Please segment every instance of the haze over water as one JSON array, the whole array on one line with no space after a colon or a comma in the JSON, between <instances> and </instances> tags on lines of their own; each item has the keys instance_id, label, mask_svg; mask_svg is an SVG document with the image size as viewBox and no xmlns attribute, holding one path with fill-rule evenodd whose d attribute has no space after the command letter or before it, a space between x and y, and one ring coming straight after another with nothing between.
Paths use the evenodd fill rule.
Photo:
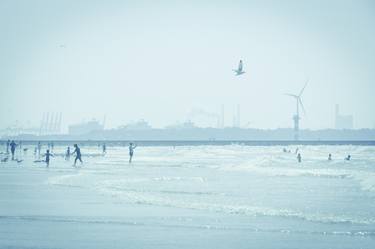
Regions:
<instances>
[{"instance_id":1,"label":"haze over water","mask_svg":"<svg viewBox=\"0 0 375 249\"><path fill-rule=\"evenodd\" d=\"M0 5L0 180L0 248L132 248L172 249L209 248L252 248L375 249L375 129L375 120L375 84L375 1L181 1L59 0L1 0ZM301 99L306 110L296 114L296 98L308 80ZM73 165L74 160L80 160L80 150L84 164ZM66 157L67 147L77 154ZM335 114L335 104L340 104L340 113ZM108 146L106 153L101 152L104 144ZM333 130L335 116L338 125ZM75 124L68 134L68 126Z\"/></svg>"},{"instance_id":2,"label":"haze over water","mask_svg":"<svg viewBox=\"0 0 375 249\"><path fill-rule=\"evenodd\" d=\"M93 118L101 119L107 115L106 128L112 128L143 118L156 128L186 120L189 112L196 107L210 113L220 113L221 104L225 104L226 124L231 126L233 113L237 104L241 105L242 126L250 122L251 127L262 128L292 127L292 116L295 111L295 101L282 94L299 92L306 80L311 79L302 99L308 114L301 121L301 128L321 129L333 127L334 105L339 103L343 114L353 114L355 128L373 128L375 123L374 113L371 109L375 104L372 94L375 90L373 82L375 47L374 39L375 9L373 1L316 1L308 3L297 1L192 1L186 2L164 1L36 1L0 1L0 25L3 38L0 42L0 78L1 90L0 97L1 129L17 123L26 126L39 126L44 112L62 112L64 132L68 125ZM236 78L231 70L237 67L239 59L244 61L245 74ZM196 119L197 124L214 126L217 121ZM27 108L27 103L32 103L32 108Z\"/></svg>"}]
</instances>

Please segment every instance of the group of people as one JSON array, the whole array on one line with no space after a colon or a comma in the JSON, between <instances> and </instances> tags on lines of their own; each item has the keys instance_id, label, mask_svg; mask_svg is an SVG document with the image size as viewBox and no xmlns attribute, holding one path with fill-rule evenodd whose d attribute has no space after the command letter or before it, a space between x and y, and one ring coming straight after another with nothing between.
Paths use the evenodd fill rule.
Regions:
<instances>
[{"instance_id":1,"label":"group of people","mask_svg":"<svg viewBox=\"0 0 375 249\"><path fill-rule=\"evenodd\" d=\"M54 147L53 143L48 143L48 148L44 154L41 154L41 149L42 147L41 142L38 142L37 146L35 147L34 154L38 154L39 157L42 156L44 157L44 160L36 160L33 162L45 162L48 168L51 158L55 156L52 154L53 148ZM13 139L12 141L8 140L6 143L6 154L12 153L11 154L11 160L19 162L23 161L19 159L15 159L15 155L16 147L21 145L19 144L21 143L17 144ZM76 164L78 160L82 163L81 152L79 147L77 144L73 144L75 149L71 154L69 146L66 152L65 158L67 161L70 157L70 156L75 154L74 166L76 166ZM8 161L8 157L6 157L2 159L2 163Z\"/></svg>"},{"instance_id":2,"label":"group of people","mask_svg":"<svg viewBox=\"0 0 375 249\"><path fill-rule=\"evenodd\" d=\"M71 155L72 155L76 154L75 155L74 165L75 167L78 160L82 163L81 164L83 163L81 156L82 156L81 153L79 146L76 144L74 144L74 148L75 148L73 152L71 154L70 148L68 145L67 150L65 156L65 160L69 160ZM50 160L51 155L53 158L53 154L51 154L49 149L48 148L45 154L44 153L45 159L45 161L47 165L48 168Z\"/></svg>"},{"instance_id":3,"label":"group of people","mask_svg":"<svg viewBox=\"0 0 375 249\"><path fill-rule=\"evenodd\" d=\"M42 160L37 160L33 162L45 162L48 168L50 161L51 157L55 156L52 154L54 146L53 142L48 143L48 148L44 154L41 154L41 146L42 148L41 142L38 142L37 146L35 147L34 154L42 155L46 159ZM65 155L65 160L69 160L71 156L75 154L74 165L75 167L78 160L83 164L81 151L78 145L74 143L74 150L72 153L68 145ZM15 153L17 145L21 148L21 141L18 145L13 139L12 141L8 140L6 143L6 154L11 153L11 160L19 162L23 161L19 159L15 159ZM135 148L138 146L132 143L129 143L129 163L132 163ZM300 164L302 161L302 157L298 147L294 153L297 154L297 160ZM103 154L106 154L106 144L104 143L101 145ZM343 159L350 161L352 156L350 154ZM284 153L291 153L291 150L287 150L286 148L282 148ZM332 159L332 154L328 154L328 160L331 161ZM8 157L1 159L2 162L6 162L8 159ZM27 148L23 149L26 153Z\"/></svg>"},{"instance_id":4,"label":"group of people","mask_svg":"<svg viewBox=\"0 0 375 249\"><path fill-rule=\"evenodd\" d=\"M52 154L53 148L53 143L48 143L48 148L44 154L41 154L41 149L42 147L41 142L38 142L37 146L35 147L34 154L38 154L39 158L42 155L44 158L44 160L36 160L33 162L45 162L47 167L49 167L49 162L50 164L51 157L54 157L53 152ZM70 160L71 155L75 155L74 164L73 166L76 166L77 161L81 161L81 165L83 163L82 158L82 156L80 148L77 144L74 144L74 150L72 153L69 146L67 148L65 155L65 160ZM12 157L12 161L17 160L15 161L19 162L23 160L15 159L15 155L16 147L21 145L20 144L16 144L14 140L10 141L9 139L6 144L6 154L9 154L9 149ZM130 162L131 164L134 153L134 149L138 146L132 143L129 143L129 164ZM106 146L104 143L102 146L103 154L106 154ZM9 158L7 157L3 159L2 158L2 162L6 162Z\"/></svg>"},{"instance_id":5,"label":"group of people","mask_svg":"<svg viewBox=\"0 0 375 249\"><path fill-rule=\"evenodd\" d=\"M296 148L295 153L296 155L297 153L297 160L300 164L302 161L302 157L300 152L299 154L299 148ZM350 155L346 155L348 156L344 158L344 160L349 161L351 160L351 155L349 154ZM283 152L286 153L291 153L291 150L287 150L286 148L283 148ZM331 161L332 159L332 155L330 152L328 156L328 161Z\"/></svg>"}]
</instances>

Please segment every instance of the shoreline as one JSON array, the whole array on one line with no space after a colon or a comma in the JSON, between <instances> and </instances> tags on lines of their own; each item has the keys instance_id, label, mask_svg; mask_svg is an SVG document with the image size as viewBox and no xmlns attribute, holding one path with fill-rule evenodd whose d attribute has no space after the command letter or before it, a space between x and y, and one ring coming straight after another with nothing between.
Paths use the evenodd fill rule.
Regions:
<instances>
[{"instance_id":1,"label":"shoreline","mask_svg":"<svg viewBox=\"0 0 375 249\"><path fill-rule=\"evenodd\" d=\"M136 143L142 146L198 146L205 145L216 146L231 145L254 146L300 146L307 145L311 146L330 145L334 146L341 145L368 146L375 146L375 140L301 140L297 141L293 140L89 140L91 139L85 140L79 139L75 140L43 139L38 140L34 139L30 140L17 140L16 138L12 140L23 142L22 145L34 145L39 142L46 143L54 142L54 145L71 145L75 143L89 145L105 144L111 146L127 146L131 142ZM7 141L8 140L0 140L4 147Z\"/></svg>"}]
</instances>

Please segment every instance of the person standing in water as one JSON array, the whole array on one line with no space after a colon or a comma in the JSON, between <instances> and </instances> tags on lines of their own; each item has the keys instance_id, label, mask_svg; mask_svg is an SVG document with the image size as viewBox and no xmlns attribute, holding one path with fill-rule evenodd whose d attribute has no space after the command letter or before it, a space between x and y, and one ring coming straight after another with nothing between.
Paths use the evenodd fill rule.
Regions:
<instances>
[{"instance_id":1,"label":"person standing in water","mask_svg":"<svg viewBox=\"0 0 375 249\"><path fill-rule=\"evenodd\" d=\"M47 149L45 155L44 153L45 158L46 166L49 167L50 157L52 156L53 158L53 155L51 154L49 149Z\"/></svg>"},{"instance_id":2,"label":"person standing in water","mask_svg":"<svg viewBox=\"0 0 375 249\"><path fill-rule=\"evenodd\" d=\"M71 154L76 154L76 156L74 162L74 166L76 166L76 163L78 159L81 163L81 164L83 163L81 157L81 153L80 149L77 144L74 144L74 148L75 148L74 152Z\"/></svg>"},{"instance_id":3,"label":"person standing in water","mask_svg":"<svg viewBox=\"0 0 375 249\"><path fill-rule=\"evenodd\" d=\"M328 160L331 161L332 159L332 155L330 153L328 156Z\"/></svg>"},{"instance_id":4,"label":"person standing in water","mask_svg":"<svg viewBox=\"0 0 375 249\"><path fill-rule=\"evenodd\" d=\"M68 145L67 150L65 156L65 160L69 161L68 160L70 159L70 153L71 155L70 151L70 147Z\"/></svg>"},{"instance_id":5,"label":"person standing in water","mask_svg":"<svg viewBox=\"0 0 375 249\"><path fill-rule=\"evenodd\" d=\"M297 158L298 162L301 163L302 157L301 159L301 155L302 154L298 153Z\"/></svg>"},{"instance_id":6,"label":"person standing in water","mask_svg":"<svg viewBox=\"0 0 375 249\"><path fill-rule=\"evenodd\" d=\"M40 158L41 148L42 146L40 141L39 140L37 147L38 154L38 158Z\"/></svg>"},{"instance_id":7,"label":"person standing in water","mask_svg":"<svg viewBox=\"0 0 375 249\"><path fill-rule=\"evenodd\" d=\"M132 159L134 152L134 150L137 146L132 143L129 143L129 163L133 162L132 161Z\"/></svg>"},{"instance_id":8,"label":"person standing in water","mask_svg":"<svg viewBox=\"0 0 375 249\"><path fill-rule=\"evenodd\" d=\"M6 153L9 154L10 140L7 140L6 147Z\"/></svg>"},{"instance_id":9,"label":"person standing in water","mask_svg":"<svg viewBox=\"0 0 375 249\"><path fill-rule=\"evenodd\" d=\"M106 144L104 143L103 142L102 149L103 154L106 154Z\"/></svg>"},{"instance_id":10,"label":"person standing in water","mask_svg":"<svg viewBox=\"0 0 375 249\"><path fill-rule=\"evenodd\" d=\"M10 142L10 147L12 156L12 160L14 160L14 156L16 147L17 145L14 141L13 139L11 143Z\"/></svg>"},{"instance_id":11,"label":"person standing in water","mask_svg":"<svg viewBox=\"0 0 375 249\"><path fill-rule=\"evenodd\" d=\"M345 160L350 161L351 157L350 153L345 159Z\"/></svg>"}]
</instances>

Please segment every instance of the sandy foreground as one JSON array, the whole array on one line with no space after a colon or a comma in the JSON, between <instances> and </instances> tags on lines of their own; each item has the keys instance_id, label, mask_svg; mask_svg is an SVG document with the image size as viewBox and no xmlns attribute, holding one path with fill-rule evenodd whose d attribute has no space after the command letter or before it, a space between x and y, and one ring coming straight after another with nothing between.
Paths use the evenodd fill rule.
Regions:
<instances>
[{"instance_id":1,"label":"sandy foreground","mask_svg":"<svg viewBox=\"0 0 375 249\"><path fill-rule=\"evenodd\" d=\"M77 169L68 165L46 168L41 164L8 162L0 164L0 248L216 248L370 248L374 248L375 242L373 236L326 234L305 231L299 232L290 232L283 228L303 226L303 221L292 221L277 217L248 217L211 211L179 208L174 207L127 203L115 197L103 195L89 189L48 184L48 178L69 174L75 174L90 168L90 164L86 164L83 168Z\"/></svg>"}]
</instances>

